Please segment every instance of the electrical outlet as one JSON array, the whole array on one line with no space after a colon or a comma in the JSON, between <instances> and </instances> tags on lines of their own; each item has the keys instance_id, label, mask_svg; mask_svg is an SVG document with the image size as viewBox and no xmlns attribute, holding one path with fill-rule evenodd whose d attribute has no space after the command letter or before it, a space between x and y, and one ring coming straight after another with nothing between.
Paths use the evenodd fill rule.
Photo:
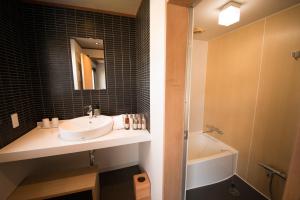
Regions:
<instances>
[{"instance_id":1,"label":"electrical outlet","mask_svg":"<svg viewBox=\"0 0 300 200\"><path fill-rule=\"evenodd\" d=\"M12 125L14 129L15 128L19 127L19 123L18 114L16 113L15 113L11 114Z\"/></svg>"}]
</instances>

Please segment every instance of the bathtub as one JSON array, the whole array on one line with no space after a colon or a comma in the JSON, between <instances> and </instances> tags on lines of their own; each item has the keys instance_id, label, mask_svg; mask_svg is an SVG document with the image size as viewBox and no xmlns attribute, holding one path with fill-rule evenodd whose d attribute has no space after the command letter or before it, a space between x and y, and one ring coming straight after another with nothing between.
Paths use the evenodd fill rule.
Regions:
<instances>
[{"instance_id":1,"label":"bathtub","mask_svg":"<svg viewBox=\"0 0 300 200\"><path fill-rule=\"evenodd\" d=\"M195 133L190 133L188 143L188 158L187 165L186 188L187 190L208 185L216 183L224 180L234 175L236 171L238 151L209 135L199 132L193 132Z\"/></svg>"}]
</instances>

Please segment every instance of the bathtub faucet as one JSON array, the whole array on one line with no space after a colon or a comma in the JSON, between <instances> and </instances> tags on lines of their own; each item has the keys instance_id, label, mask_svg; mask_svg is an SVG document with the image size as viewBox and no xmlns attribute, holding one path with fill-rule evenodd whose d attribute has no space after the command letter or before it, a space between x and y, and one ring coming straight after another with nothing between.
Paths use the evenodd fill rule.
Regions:
<instances>
[{"instance_id":1,"label":"bathtub faucet","mask_svg":"<svg viewBox=\"0 0 300 200\"><path fill-rule=\"evenodd\" d=\"M224 134L224 132L218 128L210 125L206 125L207 129L206 131L203 131L203 133L210 133L214 132L219 134L222 135Z\"/></svg>"}]
</instances>

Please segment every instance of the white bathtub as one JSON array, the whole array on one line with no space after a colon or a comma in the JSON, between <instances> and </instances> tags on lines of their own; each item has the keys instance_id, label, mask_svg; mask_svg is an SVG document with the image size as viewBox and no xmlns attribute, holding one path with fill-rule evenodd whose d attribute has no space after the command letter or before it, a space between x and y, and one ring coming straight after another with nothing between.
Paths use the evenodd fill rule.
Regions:
<instances>
[{"instance_id":1,"label":"white bathtub","mask_svg":"<svg viewBox=\"0 0 300 200\"><path fill-rule=\"evenodd\" d=\"M206 134L199 132L193 132L195 133L190 133L188 143L188 160L187 165L186 188L187 190L208 185L216 183L226 179L232 176L236 171L238 153L235 149L212 137Z\"/></svg>"}]
</instances>

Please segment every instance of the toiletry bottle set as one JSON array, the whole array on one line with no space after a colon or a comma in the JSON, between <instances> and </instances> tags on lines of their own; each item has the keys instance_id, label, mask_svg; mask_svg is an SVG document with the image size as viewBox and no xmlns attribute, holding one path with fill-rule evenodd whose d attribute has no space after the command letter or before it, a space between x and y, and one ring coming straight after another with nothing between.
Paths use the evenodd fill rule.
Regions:
<instances>
[{"instance_id":1,"label":"toiletry bottle set","mask_svg":"<svg viewBox=\"0 0 300 200\"><path fill-rule=\"evenodd\" d=\"M124 128L127 130L131 129L130 128L130 121L128 115L128 114L125 115L124 124Z\"/></svg>"},{"instance_id":2,"label":"toiletry bottle set","mask_svg":"<svg viewBox=\"0 0 300 200\"><path fill-rule=\"evenodd\" d=\"M129 130L146 130L146 120L143 114L129 114L131 115L126 114L125 116L124 125L125 129L127 130L131 129Z\"/></svg>"}]
</instances>

